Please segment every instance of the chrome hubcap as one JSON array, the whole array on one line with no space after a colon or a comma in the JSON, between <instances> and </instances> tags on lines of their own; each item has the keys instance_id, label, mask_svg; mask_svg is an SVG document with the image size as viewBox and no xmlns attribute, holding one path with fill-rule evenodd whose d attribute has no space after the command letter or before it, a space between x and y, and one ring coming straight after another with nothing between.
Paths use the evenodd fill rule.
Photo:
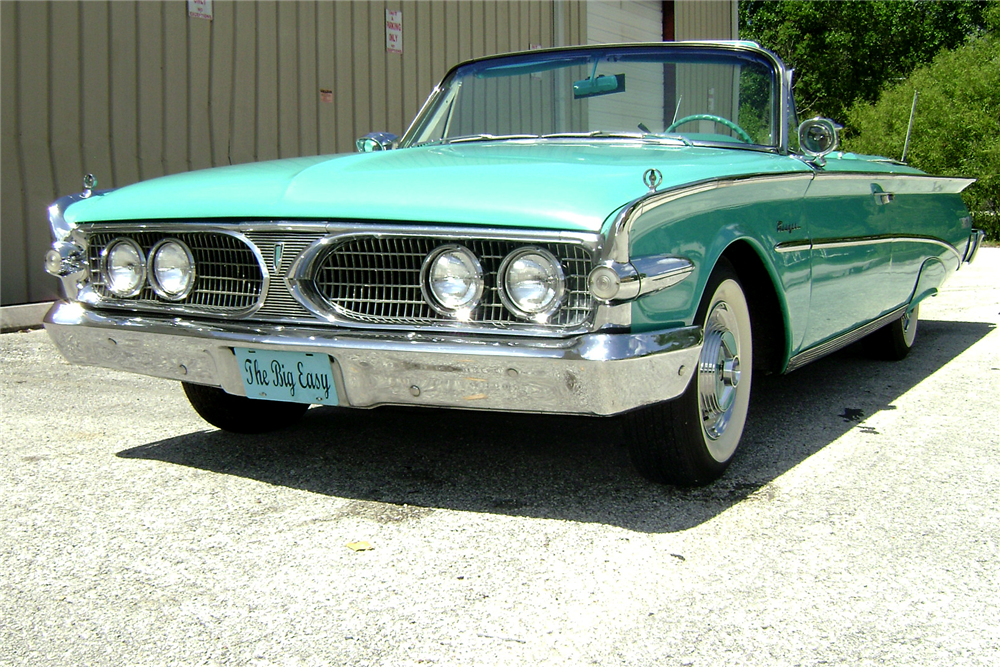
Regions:
<instances>
[{"instance_id":1,"label":"chrome hubcap","mask_svg":"<svg viewBox=\"0 0 1000 667\"><path fill-rule=\"evenodd\" d=\"M698 388L702 422L705 434L713 440L721 437L729 423L736 398L741 375L739 352L739 331L735 315L724 302L718 302L713 308L706 321L704 342L699 362Z\"/></svg>"}]
</instances>

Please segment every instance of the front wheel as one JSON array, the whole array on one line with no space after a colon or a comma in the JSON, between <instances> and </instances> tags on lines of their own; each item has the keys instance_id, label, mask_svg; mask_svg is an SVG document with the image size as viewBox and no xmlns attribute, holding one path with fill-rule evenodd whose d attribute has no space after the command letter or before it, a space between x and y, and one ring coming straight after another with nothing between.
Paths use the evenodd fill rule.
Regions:
<instances>
[{"instance_id":1,"label":"front wheel","mask_svg":"<svg viewBox=\"0 0 1000 667\"><path fill-rule=\"evenodd\" d=\"M307 404L252 399L228 394L220 388L183 382L183 388L190 403L194 409L205 421L223 430L238 433L253 434L267 432L289 426L299 420L309 407Z\"/></svg>"},{"instance_id":2,"label":"front wheel","mask_svg":"<svg viewBox=\"0 0 1000 667\"><path fill-rule=\"evenodd\" d=\"M695 321L703 325L704 341L695 374L684 393L677 399L645 408L625 415L631 458L639 473L652 481L683 486L700 486L718 479L729 465L739 444L747 417L752 377L752 334L749 310L742 286L730 264L722 259L710 278Z\"/></svg>"}]
</instances>

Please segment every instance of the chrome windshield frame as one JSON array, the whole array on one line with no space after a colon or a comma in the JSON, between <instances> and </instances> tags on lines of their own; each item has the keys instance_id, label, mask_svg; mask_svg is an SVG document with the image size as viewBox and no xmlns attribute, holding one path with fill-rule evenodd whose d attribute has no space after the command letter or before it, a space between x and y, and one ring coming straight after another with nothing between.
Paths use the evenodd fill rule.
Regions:
<instances>
[{"instance_id":1,"label":"chrome windshield frame","mask_svg":"<svg viewBox=\"0 0 1000 667\"><path fill-rule=\"evenodd\" d=\"M552 54L559 56L575 53L585 56L595 52L630 50L637 52L661 50L666 51L716 52L745 53L757 55L770 64L774 71L775 98L773 102L773 122L776 126L778 141L773 145L758 144L743 146L736 144L712 142L695 142L699 145L772 151L784 155L790 154L789 123L789 105L792 98L792 72L776 54L749 41L685 41L681 42L646 42L559 47L506 53L463 61L453 66L436 86L399 141L399 148L419 147L429 142L416 143L416 138L430 118L435 114L439 100L449 92L451 80L458 75L460 70L490 62L515 57L537 57Z\"/></svg>"}]
</instances>

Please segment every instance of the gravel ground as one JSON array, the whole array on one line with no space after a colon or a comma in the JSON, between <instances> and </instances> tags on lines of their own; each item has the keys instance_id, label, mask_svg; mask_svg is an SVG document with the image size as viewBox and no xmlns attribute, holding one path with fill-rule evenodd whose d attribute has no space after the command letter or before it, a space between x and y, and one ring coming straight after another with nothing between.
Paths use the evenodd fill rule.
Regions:
<instances>
[{"instance_id":1,"label":"gravel ground","mask_svg":"<svg viewBox=\"0 0 1000 667\"><path fill-rule=\"evenodd\" d=\"M631 472L618 421L401 409L362 411L315 408L293 429L260 438L224 434L200 421L175 383L66 364L42 331L0 335L3 457L0 461L0 663L7 665L817 665L996 665L1000 660L1000 409L1000 249L987 248L923 309L917 348L903 363L873 362L858 345L782 378L761 378L755 387L750 424L738 457L723 480L701 490L681 490L648 484Z\"/></svg>"}]
</instances>

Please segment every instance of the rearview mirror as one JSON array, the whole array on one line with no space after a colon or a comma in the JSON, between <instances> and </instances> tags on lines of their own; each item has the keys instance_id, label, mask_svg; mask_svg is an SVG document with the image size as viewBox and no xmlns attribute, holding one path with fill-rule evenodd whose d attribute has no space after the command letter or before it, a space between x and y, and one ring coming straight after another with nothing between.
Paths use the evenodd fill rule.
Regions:
<instances>
[{"instance_id":1,"label":"rearview mirror","mask_svg":"<svg viewBox=\"0 0 1000 667\"><path fill-rule=\"evenodd\" d=\"M799 142L801 150L806 154L813 157L823 157L837 148L838 142L837 130L841 128L831 120L823 118L814 118L801 123L798 129Z\"/></svg>"},{"instance_id":2,"label":"rearview mirror","mask_svg":"<svg viewBox=\"0 0 1000 667\"><path fill-rule=\"evenodd\" d=\"M575 81L573 85L574 99L610 94L620 92L625 92L625 74L619 74L617 75L602 75L592 78Z\"/></svg>"},{"instance_id":3,"label":"rearview mirror","mask_svg":"<svg viewBox=\"0 0 1000 667\"><path fill-rule=\"evenodd\" d=\"M356 145L358 152L364 153L377 151L390 150L396 147L396 143L399 137L394 134L386 132L372 132L356 140Z\"/></svg>"}]
</instances>

